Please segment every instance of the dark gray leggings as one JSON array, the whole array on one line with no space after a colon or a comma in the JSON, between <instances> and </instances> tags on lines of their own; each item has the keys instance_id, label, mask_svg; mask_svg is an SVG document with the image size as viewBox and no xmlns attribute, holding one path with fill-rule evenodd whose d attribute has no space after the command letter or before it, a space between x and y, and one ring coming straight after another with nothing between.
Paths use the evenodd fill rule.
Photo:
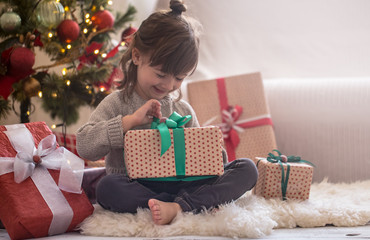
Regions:
<instances>
[{"instance_id":1,"label":"dark gray leggings","mask_svg":"<svg viewBox=\"0 0 370 240\"><path fill-rule=\"evenodd\" d=\"M148 200L152 198L167 202L175 202L179 204L184 212L191 211L198 212L203 209L209 209L223 203L227 203L237 199L245 193L253 188L257 181L258 173L255 165L253 161L249 159L238 159L224 165L225 171L222 176L194 181L178 181L174 182L166 181L154 181L132 180L125 176L114 174L103 177L98 184L96 192L97 202L104 208L115 212L130 213L136 213L137 208L148 208Z\"/></svg>"}]
</instances>

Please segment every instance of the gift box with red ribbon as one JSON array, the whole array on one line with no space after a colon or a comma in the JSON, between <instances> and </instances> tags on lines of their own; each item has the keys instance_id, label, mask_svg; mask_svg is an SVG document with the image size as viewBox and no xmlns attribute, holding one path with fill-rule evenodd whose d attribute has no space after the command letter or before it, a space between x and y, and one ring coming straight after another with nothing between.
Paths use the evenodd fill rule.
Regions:
<instances>
[{"instance_id":1,"label":"gift box with red ribbon","mask_svg":"<svg viewBox=\"0 0 370 240\"><path fill-rule=\"evenodd\" d=\"M6 229L11 239L20 239L42 237L72 231L87 217L93 213L93 207L85 194L81 189L84 165L84 161L63 147L58 147L55 136L43 121L31 123L0 126L0 143L1 147L0 158L0 218Z\"/></svg>"},{"instance_id":2,"label":"gift box with red ribbon","mask_svg":"<svg viewBox=\"0 0 370 240\"><path fill-rule=\"evenodd\" d=\"M279 198L284 200L289 199L305 200L309 198L310 190L312 181L314 164L308 161L304 160L297 156L286 156L281 154L278 150L273 150L279 154L276 155L269 153L267 158L257 158L257 166L259 175L256 185L252 192L257 195L262 196L267 199L272 198Z\"/></svg>"},{"instance_id":3,"label":"gift box with red ribbon","mask_svg":"<svg viewBox=\"0 0 370 240\"><path fill-rule=\"evenodd\" d=\"M139 178L149 180L174 181L190 181L223 174L224 170L223 166L222 145L222 133L218 127L182 128L191 116L182 117L175 112L165 121L154 118L152 125L152 129L142 130L130 130L125 135L125 161L127 172L129 177L135 179Z\"/></svg>"},{"instance_id":4,"label":"gift box with red ribbon","mask_svg":"<svg viewBox=\"0 0 370 240\"><path fill-rule=\"evenodd\" d=\"M245 158L255 159L255 157L264 156L276 148L276 143L273 125L265 96L263 84L260 73L251 73L242 75L216 79L192 82L188 84L188 92L189 102L195 110L198 119L201 126L214 125L220 127L223 133L225 146L227 151L229 161L233 161L237 158Z\"/></svg>"},{"instance_id":5,"label":"gift box with red ribbon","mask_svg":"<svg viewBox=\"0 0 370 240\"><path fill-rule=\"evenodd\" d=\"M105 157L102 158L102 159L95 161L91 161L83 158L77 153L76 144L76 135L74 134L63 134L62 132L58 132L54 131L52 132L56 137L57 143L61 146L65 147L66 148L73 153L84 160L85 162L85 166L90 168L93 167L105 167Z\"/></svg>"}]
</instances>

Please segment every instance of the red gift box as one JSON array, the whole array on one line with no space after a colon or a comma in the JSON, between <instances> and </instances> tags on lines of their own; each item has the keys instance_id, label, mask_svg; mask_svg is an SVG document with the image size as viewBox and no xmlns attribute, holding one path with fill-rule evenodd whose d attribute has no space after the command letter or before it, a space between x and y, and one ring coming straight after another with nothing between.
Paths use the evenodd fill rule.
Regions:
<instances>
[{"instance_id":1,"label":"red gift box","mask_svg":"<svg viewBox=\"0 0 370 240\"><path fill-rule=\"evenodd\" d=\"M0 158L0 218L11 239L20 239L40 237L74 231L77 226L81 222L93 212L93 207L85 194L81 189L82 175L74 176L74 172L81 174L84 164L82 160L64 148L58 148L55 137L45 123L41 122L0 126L0 143L1 147Z\"/></svg>"}]
</instances>

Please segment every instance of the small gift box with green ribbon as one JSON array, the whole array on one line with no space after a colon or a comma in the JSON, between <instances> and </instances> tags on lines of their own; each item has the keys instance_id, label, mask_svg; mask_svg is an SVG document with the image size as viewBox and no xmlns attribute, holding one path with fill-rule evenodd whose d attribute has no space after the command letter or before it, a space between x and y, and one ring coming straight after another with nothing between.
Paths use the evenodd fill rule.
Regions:
<instances>
[{"instance_id":1,"label":"small gift box with green ribbon","mask_svg":"<svg viewBox=\"0 0 370 240\"><path fill-rule=\"evenodd\" d=\"M257 195L262 196L267 199L272 198L280 198L284 200L289 199L294 199L305 200L309 198L311 184L312 182L314 164L308 161L304 160L297 156L287 156L282 154L277 149L272 151L278 154L269 153L267 158L257 158L257 166L259 174L258 180L253 192Z\"/></svg>"},{"instance_id":2,"label":"small gift box with green ribbon","mask_svg":"<svg viewBox=\"0 0 370 240\"><path fill-rule=\"evenodd\" d=\"M222 134L219 128L212 126L208 127L188 128L183 127L191 118L191 116L182 116L175 112L170 117L164 120L153 118L152 129L140 130L130 130L125 135L125 145L124 149L125 155L125 164L128 176L134 179L140 179L170 181L190 181L213 176L222 175L224 171L223 167L222 146Z\"/></svg>"}]
</instances>

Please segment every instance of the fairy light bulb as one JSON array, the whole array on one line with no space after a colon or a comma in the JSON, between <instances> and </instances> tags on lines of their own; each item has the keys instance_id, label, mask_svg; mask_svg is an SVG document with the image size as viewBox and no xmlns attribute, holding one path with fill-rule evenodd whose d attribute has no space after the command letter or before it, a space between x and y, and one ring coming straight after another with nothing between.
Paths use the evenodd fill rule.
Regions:
<instances>
[{"instance_id":1,"label":"fairy light bulb","mask_svg":"<svg viewBox=\"0 0 370 240\"><path fill-rule=\"evenodd\" d=\"M67 71L67 69L65 68L62 69L62 74L63 76L66 75Z\"/></svg>"},{"instance_id":2,"label":"fairy light bulb","mask_svg":"<svg viewBox=\"0 0 370 240\"><path fill-rule=\"evenodd\" d=\"M85 16L86 19L90 18L90 14L88 12Z\"/></svg>"},{"instance_id":3,"label":"fairy light bulb","mask_svg":"<svg viewBox=\"0 0 370 240\"><path fill-rule=\"evenodd\" d=\"M105 53L101 54L102 57L104 58L108 55Z\"/></svg>"},{"instance_id":4,"label":"fairy light bulb","mask_svg":"<svg viewBox=\"0 0 370 240\"><path fill-rule=\"evenodd\" d=\"M86 28L84 28L83 31L84 34L88 33L88 29Z\"/></svg>"},{"instance_id":5,"label":"fairy light bulb","mask_svg":"<svg viewBox=\"0 0 370 240\"><path fill-rule=\"evenodd\" d=\"M56 124L54 124L50 126L52 127L50 128L55 129L56 128Z\"/></svg>"},{"instance_id":6,"label":"fairy light bulb","mask_svg":"<svg viewBox=\"0 0 370 240\"><path fill-rule=\"evenodd\" d=\"M71 82L70 80L67 80L66 83L67 86L70 86Z\"/></svg>"},{"instance_id":7,"label":"fairy light bulb","mask_svg":"<svg viewBox=\"0 0 370 240\"><path fill-rule=\"evenodd\" d=\"M42 91L38 91L38 97L41 98L42 98L43 94L42 95Z\"/></svg>"},{"instance_id":8,"label":"fairy light bulb","mask_svg":"<svg viewBox=\"0 0 370 240\"><path fill-rule=\"evenodd\" d=\"M100 91L103 92L105 91L105 87L101 86L103 87L100 87Z\"/></svg>"},{"instance_id":9,"label":"fairy light bulb","mask_svg":"<svg viewBox=\"0 0 370 240\"><path fill-rule=\"evenodd\" d=\"M121 46L125 46L126 43L122 41L121 44Z\"/></svg>"},{"instance_id":10,"label":"fairy light bulb","mask_svg":"<svg viewBox=\"0 0 370 240\"><path fill-rule=\"evenodd\" d=\"M69 43L66 47L67 49L71 49L72 47Z\"/></svg>"},{"instance_id":11,"label":"fairy light bulb","mask_svg":"<svg viewBox=\"0 0 370 240\"><path fill-rule=\"evenodd\" d=\"M97 50L94 50L94 54L97 54L95 55L99 54L99 49L95 49Z\"/></svg>"},{"instance_id":12,"label":"fairy light bulb","mask_svg":"<svg viewBox=\"0 0 370 240\"><path fill-rule=\"evenodd\" d=\"M50 95L54 98L56 98L58 96L56 92L54 92Z\"/></svg>"},{"instance_id":13,"label":"fairy light bulb","mask_svg":"<svg viewBox=\"0 0 370 240\"><path fill-rule=\"evenodd\" d=\"M52 38L53 37L53 33L51 32L49 32L48 35L49 38Z\"/></svg>"},{"instance_id":14,"label":"fairy light bulb","mask_svg":"<svg viewBox=\"0 0 370 240\"><path fill-rule=\"evenodd\" d=\"M65 49L63 48L61 49L60 50L61 53L65 53Z\"/></svg>"},{"instance_id":15,"label":"fairy light bulb","mask_svg":"<svg viewBox=\"0 0 370 240\"><path fill-rule=\"evenodd\" d=\"M106 3L108 3L108 5L113 5L113 1L111 0L110 0Z\"/></svg>"}]
</instances>

